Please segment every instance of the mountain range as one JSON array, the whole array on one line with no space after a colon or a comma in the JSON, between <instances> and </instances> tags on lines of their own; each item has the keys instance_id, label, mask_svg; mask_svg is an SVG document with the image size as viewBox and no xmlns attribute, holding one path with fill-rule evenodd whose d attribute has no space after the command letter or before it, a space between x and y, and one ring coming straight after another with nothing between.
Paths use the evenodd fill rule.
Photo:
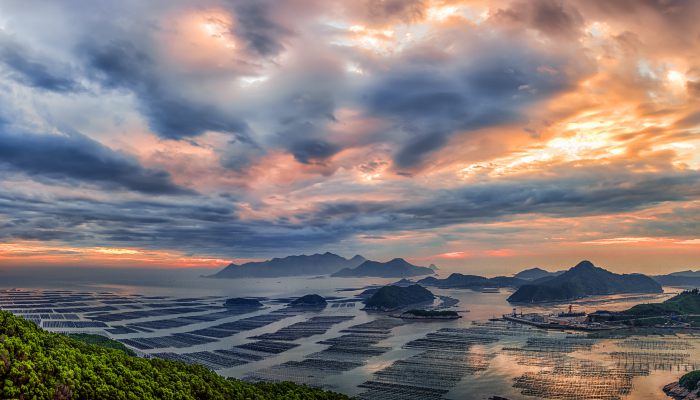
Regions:
<instances>
[{"instance_id":1,"label":"mountain range","mask_svg":"<svg viewBox=\"0 0 700 400\"><path fill-rule=\"evenodd\" d=\"M303 255L298 255L281 258L274 258L270 260L259 262L251 262L240 265L230 264L222 270L215 274L210 276L214 278L249 278L253 277L260 278L273 277L304 276L323 275L332 274L346 268L355 268L367 260L363 256L357 255L349 259L344 258L338 255L328 252L323 254Z\"/></svg>"},{"instance_id":2,"label":"mountain range","mask_svg":"<svg viewBox=\"0 0 700 400\"><path fill-rule=\"evenodd\" d=\"M646 290L654 290L657 285L649 284L649 278L662 286L691 287L700 287L700 271L687 270L649 277L639 274L618 275L601 269L590 270L588 274L590 279L579 276L574 272L564 270L552 272L539 268L529 268L515 274L511 277L499 276L490 278L481 276L455 273L444 279L428 277L418 281L424 285L445 288L523 288L519 293L514 293L510 301L525 302L537 301L564 300L574 297L595 294L623 293L619 290L638 292L635 288ZM432 264L428 267L416 266L399 257L387 262L370 261L359 255L348 259L332 253L327 252L322 254L304 255L296 255L259 262L250 262L239 265L232 263L217 273L209 276L213 278L263 278L330 275L336 277L371 277L404 278L435 274L437 267ZM576 266L581 267L575 271L592 266L591 262L583 262ZM591 280L599 282L587 287L585 283ZM608 283L605 278L612 278ZM626 287L632 285L632 290Z\"/></svg>"},{"instance_id":3,"label":"mountain range","mask_svg":"<svg viewBox=\"0 0 700 400\"><path fill-rule=\"evenodd\" d=\"M384 263L380 262L367 260L355 268L345 268L331 275L334 277L373 277L400 278L425 275L434 274L433 268L416 266L401 258L396 258Z\"/></svg>"},{"instance_id":4,"label":"mountain range","mask_svg":"<svg viewBox=\"0 0 700 400\"><path fill-rule=\"evenodd\" d=\"M522 286L508 298L508 302L523 303L528 303L572 300L591 295L603 295L625 293L659 293L663 291L661 285L650 277L640 274L616 274L595 266L589 261L582 261L574 267L559 275L541 278Z\"/></svg>"},{"instance_id":5,"label":"mountain range","mask_svg":"<svg viewBox=\"0 0 700 400\"><path fill-rule=\"evenodd\" d=\"M526 269L514 275L514 278L530 281L548 277L558 276L566 271L559 271L553 272L547 271L543 269L535 267L535 268Z\"/></svg>"},{"instance_id":6,"label":"mountain range","mask_svg":"<svg viewBox=\"0 0 700 400\"><path fill-rule=\"evenodd\" d=\"M502 276L491 278L487 278L482 276L472 275L466 275L458 273L454 273L444 279L440 279L433 277L427 277L418 281L419 284L441 288L466 288L470 289L489 288L500 288L509 287L516 288L528 283L526 280L513 277L508 277Z\"/></svg>"},{"instance_id":7,"label":"mountain range","mask_svg":"<svg viewBox=\"0 0 700 400\"><path fill-rule=\"evenodd\" d=\"M698 271L686 270L688 271L681 271L672 273L665 275L660 275L651 277L662 285L667 286L692 287L700 287L700 270Z\"/></svg>"}]
</instances>

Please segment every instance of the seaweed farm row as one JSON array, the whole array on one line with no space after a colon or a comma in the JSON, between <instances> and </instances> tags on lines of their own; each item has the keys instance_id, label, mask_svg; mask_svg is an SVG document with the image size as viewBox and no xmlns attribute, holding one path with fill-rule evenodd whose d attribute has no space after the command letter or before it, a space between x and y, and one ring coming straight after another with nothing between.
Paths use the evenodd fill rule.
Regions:
<instances>
[{"instance_id":1,"label":"seaweed farm row","mask_svg":"<svg viewBox=\"0 0 700 400\"><path fill-rule=\"evenodd\" d=\"M147 332L157 330L177 328L193 324L197 324L205 322L211 322L236 316L258 311L262 308L256 307L245 307L239 306L237 307L227 307L227 310L191 316L147 321L127 324L127 327Z\"/></svg>"},{"instance_id":2,"label":"seaweed farm row","mask_svg":"<svg viewBox=\"0 0 700 400\"><path fill-rule=\"evenodd\" d=\"M282 328L276 332L259 335L253 338L262 339L288 341L292 341L324 333L333 325L353 319L355 317L343 315L341 316L319 316L313 317L305 321L296 323Z\"/></svg>"},{"instance_id":3,"label":"seaweed farm row","mask_svg":"<svg viewBox=\"0 0 700 400\"><path fill-rule=\"evenodd\" d=\"M151 332L148 328L138 326L130 327L109 324L119 321L129 321L135 319L208 312L215 314L217 310L225 314L217 317L224 318L239 311L223 309L220 298L214 297L188 298L172 298L161 296L146 296L134 294L123 295L106 292L95 293L60 290L13 290L0 290L0 309L7 311L31 321L48 330L74 332L82 329L92 332L104 331L106 333L115 335L139 332ZM154 322L141 322L154 328L159 325Z\"/></svg>"},{"instance_id":4,"label":"seaweed farm row","mask_svg":"<svg viewBox=\"0 0 700 400\"><path fill-rule=\"evenodd\" d=\"M151 356L169 360L180 361L191 364L200 364L210 369L215 370L234 367L254 361L258 361L265 357L254 354L246 353L230 349L228 350L202 351L198 352L175 354L177 353L152 353Z\"/></svg>"},{"instance_id":5,"label":"seaweed farm row","mask_svg":"<svg viewBox=\"0 0 700 400\"><path fill-rule=\"evenodd\" d=\"M538 369L514 378L514 385L523 395L546 399L569 400L595 399L600 400L618 400L630 395L635 377L647 376L653 371L663 370L690 371L700 367L697 362L692 361L688 352L695 347L689 340L671 336L662 339L641 337L619 340L606 340L607 345L620 350L611 352L595 351L600 356L593 360L588 356L602 340L578 336L530 339L522 347L507 347L502 350L520 365Z\"/></svg>"},{"instance_id":6,"label":"seaweed farm row","mask_svg":"<svg viewBox=\"0 0 700 400\"><path fill-rule=\"evenodd\" d=\"M116 339L127 345L142 350L147 350L172 347L181 348L215 342L217 339L230 336L245 331L259 328L281 320L292 315L277 313L271 313L242 319L205 328L183 333L177 333L165 336L121 339Z\"/></svg>"},{"instance_id":7,"label":"seaweed farm row","mask_svg":"<svg viewBox=\"0 0 700 400\"><path fill-rule=\"evenodd\" d=\"M317 343L330 346L321 351L307 355L302 361L290 361L259 370L247 375L246 380L257 382L263 381L270 382L276 382L291 381L296 383L320 387L324 386L328 376L337 375L366 364L369 358L381 355L390 350L389 347L376 346L379 342L390 337L392 328L405 324L403 320L391 318L381 318L365 323L354 325L340 331L341 335Z\"/></svg>"},{"instance_id":8,"label":"seaweed farm row","mask_svg":"<svg viewBox=\"0 0 700 400\"><path fill-rule=\"evenodd\" d=\"M441 399L467 375L472 375L487 369L494 355L473 350L474 345L488 345L499 341L498 332L502 329L481 327L471 328L442 328L423 337L406 343L403 347L407 349L421 350L421 352L408 358L396 361L387 367L374 373L373 380L367 381L359 386L366 390L357 397L360 399L383 399L392 400L407 399L411 400L428 399Z\"/></svg>"},{"instance_id":9,"label":"seaweed farm row","mask_svg":"<svg viewBox=\"0 0 700 400\"><path fill-rule=\"evenodd\" d=\"M229 368L255 361L285 352L300 345L292 341L324 333L334 325L355 318L351 316L316 316L304 321L284 327L273 333L252 337L255 341L236 345L229 349L223 350L203 351L188 353L150 353L151 356L182 361L190 363L198 363L214 370ZM282 312L273 313L253 317L219 325L217 329L227 330L228 335L261 327L270 323L292 316L288 308ZM153 343L152 338L128 339L122 339L122 342L135 346L147 345L153 348L178 346L161 346L161 344L171 344L172 334L165 343ZM160 341L164 338L156 338ZM206 334L210 332L200 332Z\"/></svg>"}]
</instances>

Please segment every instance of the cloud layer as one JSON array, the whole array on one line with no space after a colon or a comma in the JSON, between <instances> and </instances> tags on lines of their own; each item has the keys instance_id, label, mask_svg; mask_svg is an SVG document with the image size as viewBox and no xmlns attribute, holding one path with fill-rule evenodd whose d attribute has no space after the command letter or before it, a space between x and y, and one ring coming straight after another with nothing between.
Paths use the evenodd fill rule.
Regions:
<instances>
[{"instance_id":1,"label":"cloud layer","mask_svg":"<svg viewBox=\"0 0 700 400\"><path fill-rule=\"evenodd\" d=\"M700 120L697 113L700 85L698 4L684 1L555 1L364 0L355 2L214 0L205 2L41 3L31 7L12 1L0 5L0 234L8 244L0 250L0 258L18 264L27 253L43 262L72 260L84 249L91 264L130 253L129 263L170 263L274 256L328 249L383 258L401 255L420 260L441 260L456 267L497 262L514 266L551 259L591 257L601 246L626 249L629 259L602 252L603 259L629 268L641 258L655 264L673 250L673 266L686 264L700 253L695 240L700 224L694 213L700 200ZM634 245L659 241L655 259ZM128 249L111 253L94 249Z\"/></svg>"}]
</instances>

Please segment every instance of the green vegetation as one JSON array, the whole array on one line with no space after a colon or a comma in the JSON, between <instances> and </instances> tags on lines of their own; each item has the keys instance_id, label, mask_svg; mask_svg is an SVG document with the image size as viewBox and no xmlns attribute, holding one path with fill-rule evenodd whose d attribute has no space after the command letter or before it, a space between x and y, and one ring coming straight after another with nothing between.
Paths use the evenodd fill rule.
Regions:
<instances>
[{"instance_id":1,"label":"green vegetation","mask_svg":"<svg viewBox=\"0 0 700 400\"><path fill-rule=\"evenodd\" d=\"M385 286L376 291L371 298L366 301L366 308L370 309L389 310L407 306L413 304L422 303L434 300L434 295L428 290L419 285L411 285L406 287L394 286Z\"/></svg>"},{"instance_id":2,"label":"green vegetation","mask_svg":"<svg viewBox=\"0 0 700 400\"><path fill-rule=\"evenodd\" d=\"M679 384L685 388L691 391L698 389L700 389L698 384L700 383L700 370L696 371L693 371L682 376L679 380Z\"/></svg>"},{"instance_id":3,"label":"green vegetation","mask_svg":"<svg viewBox=\"0 0 700 400\"><path fill-rule=\"evenodd\" d=\"M134 400L209 400L230 400L297 399L320 400L348 399L342 395L287 383L279 384L252 384L224 378L201 366L157 359L147 359L129 356L118 350L101 347L75 340L67 336L44 331L32 323L0 310L0 383L0 399L44 399L67 400L71 399Z\"/></svg>"},{"instance_id":4,"label":"green vegetation","mask_svg":"<svg viewBox=\"0 0 700 400\"><path fill-rule=\"evenodd\" d=\"M101 335L80 333L75 334L69 334L68 336L78 341L86 343L95 345L101 347L119 350L130 356L136 356L135 352L124 345L123 343L113 340Z\"/></svg>"},{"instance_id":5,"label":"green vegetation","mask_svg":"<svg viewBox=\"0 0 700 400\"><path fill-rule=\"evenodd\" d=\"M684 314L700 314L700 293L697 288L689 291L685 291L661 303L639 304L624 312L624 314L632 315L637 317L656 316L685 315Z\"/></svg>"},{"instance_id":6,"label":"green vegetation","mask_svg":"<svg viewBox=\"0 0 700 400\"><path fill-rule=\"evenodd\" d=\"M687 323L695 327L700 327L700 292L697 288L693 290L685 291L661 303L656 303L638 304L612 318L611 321L620 321L626 324L638 327L647 327L679 323Z\"/></svg>"},{"instance_id":7,"label":"green vegetation","mask_svg":"<svg viewBox=\"0 0 700 400\"><path fill-rule=\"evenodd\" d=\"M431 310L413 309L406 312L406 314L410 314L415 316L424 317L459 317L458 313L454 311L445 311Z\"/></svg>"}]
</instances>

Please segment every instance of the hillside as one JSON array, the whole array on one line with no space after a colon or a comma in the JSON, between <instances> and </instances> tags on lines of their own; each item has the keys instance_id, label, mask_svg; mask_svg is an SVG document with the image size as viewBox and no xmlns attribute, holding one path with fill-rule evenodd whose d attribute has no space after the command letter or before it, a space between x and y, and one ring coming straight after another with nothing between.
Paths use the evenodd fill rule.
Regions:
<instances>
[{"instance_id":1,"label":"hillside","mask_svg":"<svg viewBox=\"0 0 700 400\"><path fill-rule=\"evenodd\" d=\"M684 273L674 273L666 275L660 275L651 277L660 284L664 286L689 287L700 287L700 275L694 272L686 272Z\"/></svg>"},{"instance_id":2,"label":"hillside","mask_svg":"<svg viewBox=\"0 0 700 400\"><path fill-rule=\"evenodd\" d=\"M434 274L433 269L413 265L401 258L396 258L385 263L374 261L366 261L355 268L346 268L331 275L337 277L373 277L400 278Z\"/></svg>"},{"instance_id":3,"label":"hillside","mask_svg":"<svg viewBox=\"0 0 700 400\"><path fill-rule=\"evenodd\" d=\"M601 295L627 293L662 293L662 287L650 277L640 274L616 274L595 266L590 261L583 261L559 276L542 278L522 286L508 298L508 302L521 303L527 303L572 300L591 295Z\"/></svg>"},{"instance_id":4,"label":"hillside","mask_svg":"<svg viewBox=\"0 0 700 400\"><path fill-rule=\"evenodd\" d=\"M512 277L498 277L490 278L474 275L465 275L457 273L453 273L448 277L444 279L440 279L433 277L427 277L418 281L419 284L442 288L493 288L512 287L517 288L527 283L527 281Z\"/></svg>"},{"instance_id":5,"label":"hillside","mask_svg":"<svg viewBox=\"0 0 700 400\"><path fill-rule=\"evenodd\" d=\"M121 400L125 399L166 400L305 399L311 400L332 399L348 399L342 395L287 383L279 384L252 384L222 377L201 366L157 359L147 359L130 356L118 350L104 348L74 340L67 336L43 331L32 323L0 310L0 379L2 383L0 399L53 399L58 400L83 399Z\"/></svg>"},{"instance_id":6,"label":"hillside","mask_svg":"<svg viewBox=\"0 0 700 400\"><path fill-rule=\"evenodd\" d=\"M329 252L322 254L304 255L290 256L282 258L274 258L270 260L261 262L251 262L240 265L230 264L222 270L209 277L216 278L246 278L255 277L259 278L272 277L325 275L334 273L344 268L353 268L361 264L365 261L364 257L357 255L350 259L347 259Z\"/></svg>"},{"instance_id":7,"label":"hillside","mask_svg":"<svg viewBox=\"0 0 700 400\"><path fill-rule=\"evenodd\" d=\"M700 293L697 288L693 290L683 292L661 303L657 303L639 304L623 312L623 314L630 315L637 317L665 316L670 315L700 315Z\"/></svg>"},{"instance_id":8,"label":"hillside","mask_svg":"<svg viewBox=\"0 0 700 400\"><path fill-rule=\"evenodd\" d=\"M375 310L391 310L404 307L415 304L427 302L433 300L435 296L428 290L418 285L412 285L407 287L391 286L385 286L377 290L365 303L366 309Z\"/></svg>"},{"instance_id":9,"label":"hillside","mask_svg":"<svg viewBox=\"0 0 700 400\"><path fill-rule=\"evenodd\" d=\"M561 271L551 272L535 267L537 268L532 268L524 270L514 275L514 278L525 280L532 281L543 278L556 276L560 275L566 271Z\"/></svg>"}]
</instances>

